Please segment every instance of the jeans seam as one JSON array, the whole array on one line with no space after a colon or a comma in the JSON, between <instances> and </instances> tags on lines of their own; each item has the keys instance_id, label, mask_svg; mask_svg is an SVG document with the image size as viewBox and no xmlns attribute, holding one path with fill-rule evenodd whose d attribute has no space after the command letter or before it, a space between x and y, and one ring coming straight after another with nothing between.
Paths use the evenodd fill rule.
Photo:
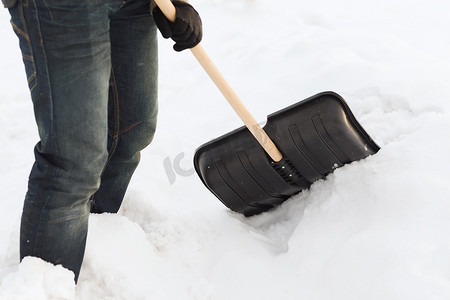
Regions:
<instances>
[{"instance_id":1,"label":"jeans seam","mask_svg":"<svg viewBox=\"0 0 450 300\"><path fill-rule=\"evenodd\" d=\"M18 26L11 21L10 22L14 30L21 35L29 42L29 37L28 33L27 33L19 28Z\"/></svg>"},{"instance_id":2,"label":"jeans seam","mask_svg":"<svg viewBox=\"0 0 450 300\"><path fill-rule=\"evenodd\" d=\"M105 164L105 169L114 154L117 147L118 141L118 137L120 133L119 114L119 103L117 87L114 70L112 66L111 67L111 78L113 105L113 124L112 141L111 148L109 152L108 158Z\"/></svg>"},{"instance_id":3,"label":"jeans seam","mask_svg":"<svg viewBox=\"0 0 450 300\"><path fill-rule=\"evenodd\" d=\"M139 121L131 125L126 128L121 130L118 132L118 136L129 131L138 125L142 123L143 123L143 121Z\"/></svg>"},{"instance_id":4,"label":"jeans seam","mask_svg":"<svg viewBox=\"0 0 450 300\"><path fill-rule=\"evenodd\" d=\"M102 176L114 154L117 147L118 142L119 130L119 110L118 108L119 104L117 86L114 73L113 67L111 65L111 73L110 77L111 83L111 90L113 101L113 129L111 132L108 127L108 134L112 137L111 147L108 151L108 157L102 170L101 175ZM95 204L95 192L89 199L91 203L91 209Z\"/></svg>"},{"instance_id":5,"label":"jeans seam","mask_svg":"<svg viewBox=\"0 0 450 300\"><path fill-rule=\"evenodd\" d=\"M42 234L41 222L43 218L44 211L46 211L50 200L50 192L45 201L40 212L39 217L36 228L36 236L34 241L33 242L32 253L34 254L36 250L38 244L38 240L41 238ZM58 168L54 168L54 170L51 175L52 178L57 178L58 176ZM50 189L54 189L54 180L51 181Z\"/></svg>"},{"instance_id":6,"label":"jeans seam","mask_svg":"<svg viewBox=\"0 0 450 300\"><path fill-rule=\"evenodd\" d=\"M36 21L36 30L38 31L41 44L37 45L37 46L42 48L42 53L45 64L47 79L48 81L48 70L47 59L45 54L44 41L42 36L41 25L39 21L39 14L38 9L36 4L36 0L32 0L32 4L34 5L35 13L34 17ZM37 244L38 236L42 234L40 231L42 216L45 210L46 210L51 199L50 199L51 192L45 200L44 204L40 213L39 218L38 225L36 229L36 239L33 246L33 252L35 251ZM51 178L58 178L59 168L53 168L53 174L51 174ZM51 86L49 81L48 85L50 101L53 102L53 99L51 91ZM49 188L52 189L51 190L55 188L55 180L52 180ZM60 153L58 143L55 143L55 149L56 153ZM50 131L50 135L54 136L54 127L52 124ZM33 47L31 49L31 38L30 41L30 51L34 57ZM25 0L27 4L26 8L29 7L29 0ZM36 66L33 61L34 69L36 73ZM28 24L24 23L24 27L28 29L27 25ZM33 85L33 90L37 85L37 81L34 87ZM51 107L51 113L53 116L53 110ZM25 21L24 16L22 10L22 16Z\"/></svg>"},{"instance_id":7,"label":"jeans seam","mask_svg":"<svg viewBox=\"0 0 450 300\"><path fill-rule=\"evenodd\" d=\"M30 84L37 76L35 71L28 79L28 84ZM34 92L33 91L37 86L37 82L35 82L33 86L30 87L30 92Z\"/></svg>"},{"instance_id":8,"label":"jeans seam","mask_svg":"<svg viewBox=\"0 0 450 300\"><path fill-rule=\"evenodd\" d=\"M24 16L23 7L29 7L29 2L26 0L26 3L20 2L18 7L20 21L25 29L21 29L15 24L11 20L11 24L14 30L26 40L30 54L31 55L27 55L22 52L22 57L27 60L31 62L32 66L33 73L27 78L27 82L31 93L35 89L37 85L37 80L31 87L30 84L33 79L37 79L36 72L36 67L34 57L34 52L32 46L30 37L28 31L28 25L26 21Z\"/></svg>"},{"instance_id":9,"label":"jeans seam","mask_svg":"<svg viewBox=\"0 0 450 300\"><path fill-rule=\"evenodd\" d=\"M44 45L44 39L42 33L39 15L39 11L36 2L36 0L32 0L35 10L36 25L39 36L40 42L41 43L36 46L41 48L44 64L45 72L47 83L48 93L50 104L50 113L52 120L52 125L49 131L50 137L51 139L55 140L54 147L55 152L59 154L60 152L59 144L57 139L54 139L55 135L55 125L54 127L55 118L53 110L53 96L49 76L47 57ZM36 87L34 85L33 89ZM36 72L36 66L35 69ZM28 1L30 0L25 0ZM36 84L37 86L37 81Z\"/></svg>"}]
</instances>

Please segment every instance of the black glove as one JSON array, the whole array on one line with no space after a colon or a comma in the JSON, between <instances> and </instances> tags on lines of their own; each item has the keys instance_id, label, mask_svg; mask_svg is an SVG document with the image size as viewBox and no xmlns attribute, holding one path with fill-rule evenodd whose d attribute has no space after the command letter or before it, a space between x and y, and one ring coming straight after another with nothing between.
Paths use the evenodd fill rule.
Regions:
<instances>
[{"instance_id":1,"label":"black glove","mask_svg":"<svg viewBox=\"0 0 450 300\"><path fill-rule=\"evenodd\" d=\"M164 38L171 38L176 42L173 47L175 51L181 51L196 46L202 40L202 24L201 19L197 11L189 4L185 2L177 0L172 1L172 3L176 9L176 19L173 23L169 21L157 6L153 11L153 17L156 24L161 33Z\"/></svg>"}]
</instances>

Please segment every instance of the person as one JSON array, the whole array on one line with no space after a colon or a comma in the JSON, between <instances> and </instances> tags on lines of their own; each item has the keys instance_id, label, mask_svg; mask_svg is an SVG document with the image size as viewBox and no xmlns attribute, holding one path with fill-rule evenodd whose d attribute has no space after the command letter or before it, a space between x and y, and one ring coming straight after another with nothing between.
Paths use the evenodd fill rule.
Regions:
<instances>
[{"instance_id":1,"label":"person","mask_svg":"<svg viewBox=\"0 0 450 300\"><path fill-rule=\"evenodd\" d=\"M176 18L174 23L169 22L151 0L2 0L4 5L9 9L12 27L18 36L40 138L34 149L35 161L30 174L22 213L20 233L20 259L30 255L55 264L60 264L74 273L77 283L85 250L89 213L116 213L119 209L130 180L140 160L140 153L153 139L157 121L157 86L158 70L157 47L157 28L166 39L170 37L175 41L174 50L179 51L194 47L202 39L202 24L198 12L187 2L175 0Z\"/></svg>"}]
</instances>

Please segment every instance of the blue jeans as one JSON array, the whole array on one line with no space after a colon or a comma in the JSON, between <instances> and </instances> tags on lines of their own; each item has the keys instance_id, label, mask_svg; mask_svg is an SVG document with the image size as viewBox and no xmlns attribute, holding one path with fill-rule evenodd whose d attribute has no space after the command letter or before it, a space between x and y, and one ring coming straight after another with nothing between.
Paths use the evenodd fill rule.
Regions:
<instances>
[{"instance_id":1,"label":"blue jeans","mask_svg":"<svg viewBox=\"0 0 450 300\"><path fill-rule=\"evenodd\" d=\"M20 0L10 11L13 28L18 37L31 93L40 139L35 148L35 162L31 172L23 210L20 235L20 257L31 256L39 257L54 264L61 264L74 272L77 281L84 254L90 212L117 212L120 206L131 177L139 162L140 152L151 142L156 128L157 108L157 46L156 27L150 14L149 0Z\"/></svg>"}]
</instances>

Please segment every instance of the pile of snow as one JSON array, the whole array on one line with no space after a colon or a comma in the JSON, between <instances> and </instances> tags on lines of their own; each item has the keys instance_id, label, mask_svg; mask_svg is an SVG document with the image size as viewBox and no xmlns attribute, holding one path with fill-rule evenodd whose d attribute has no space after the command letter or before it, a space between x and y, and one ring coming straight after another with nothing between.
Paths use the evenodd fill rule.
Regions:
<instances>
[{"instance_id":1,"label":"pile of snow","mask_svg":"<svg viewBox=\"0 0 450 300\"><path fill-rule=\"evenodd\" d=\"M0 102L1 175L0 244L0 299L345 299L450 299L450 174L450 108L450 37L446 31L450 24L447 14L450 4L439 0L422 1L410 0L366 2L345 0L312 2L289 0L280 3L267 0L192 0L202 17L205 31L203 45L257 119L264 122L266 115L324 90L334 90L345 98L360 123L381 147L377 155L346 165L273 211L249 219L228 211L203 185L193 172L191 159L196 148L203 143L240 126L240 122L189 52L174 53L168 40L160 40L160 116L157 134L151 146L145 151L119 214L91 215L86 254L78 286L74 286L71 272L31 257L18 264L18 238L21 210L29 170L33 161L32 147L38 140L17 41L8 24L7 10L1 11Z\"/></svg>"},{"instance_id":2,"label":"pile of snow","mask_svg":"<svg viewBox=\"0 0 450 300\"><path fill-rule=\"evenodd\" d=\"M74 274L61 266L55 266L40 259L36 258L26 257L21 263L17 272L12 273L4 278L0 287L0 299L33 299L37 300L56 299L75 299L75 291Z\"/></svg>"}]
</instances>

